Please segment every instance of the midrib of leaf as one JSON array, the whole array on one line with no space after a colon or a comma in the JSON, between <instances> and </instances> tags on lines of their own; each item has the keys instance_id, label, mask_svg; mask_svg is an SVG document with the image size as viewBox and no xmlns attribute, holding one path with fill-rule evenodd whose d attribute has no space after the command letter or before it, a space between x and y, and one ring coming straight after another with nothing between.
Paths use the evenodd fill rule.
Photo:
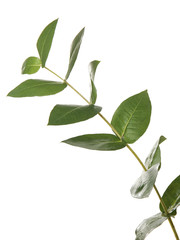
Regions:
<instances>
[{"instance_id":1,"label":"midrib of leaf","mask_svg":"<svg viewBox=\"0 0 180 240\"><path fill-rule=\"evenodd\" d=\"M120 141L116 140L118 141L109 141L103 140L105 141L101 141L101 143L122 143L122 141L118 140Z\"/></svg>"},{"instance_id":2,"label":"midrib of leaf","mask_svg":"<svg viewBox=\"0 0 180 240\"><path fill-rule=\"evenodd\" d=\"M142 100L143 96L142 96L134 110L130 116L129 119L126 124L123 130L122 137L124 136L126 130L129 123L133 116L135 112L138 107L138 106Z\"/></svg>"}]
</instances>

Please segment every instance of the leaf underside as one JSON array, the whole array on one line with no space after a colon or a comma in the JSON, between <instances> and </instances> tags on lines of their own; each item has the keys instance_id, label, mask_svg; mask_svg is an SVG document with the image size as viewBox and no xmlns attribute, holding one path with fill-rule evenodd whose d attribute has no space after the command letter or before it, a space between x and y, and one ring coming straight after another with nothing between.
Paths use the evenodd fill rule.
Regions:
<instances>
[{"instance_id":1,"label":"leaf underside","mask_svg":"<svg viewBox=\"0 0 180 240\"><path fill-rule=\"evenodd\" d=\"M161 153L159 145L164 141L167 139L163 136L161 136L155 144L152 149L150 153L146 159L145 162L145 167L148 169L152 167L153 165L158 164L159 164L160 167L161 163Z\"/></svg>"},{"instance_id":2,"label":"leaf underside","mask_svg":"<svg viewBox=\"0 0 180 240\"><path fill-rule=\"evenodd\" d=\"M152 190L155 183L158 172L159 164L156 164L146 171L143 171L143 172L140 177L139 177L135 183L131 188L131 195L136 198L144 198L149 197L150 194Z\"/></svg>"},{"instance_id":3,"label":"leaf underside","mask_svg":"<svg viewBox=\"0 0 180 240\"><path fill-rule=\"evenodd\" d=\"M162 213L159 213L155 215L142 221L138 227L137 228L135 232L136 234L136 240L144 240L150 232L151 232L156 228L160 226L167 218L167 217L162 216Z\"/></svg>"},{"instance_id":4,"label":"leaf underside","mask_svg":"<svg viewBox=\"0 0 180 240\"><path fill-rule=\"evenodd\" d=\"M53 109L50 114L48 125L64 125L79 122L86 120L93 117L99 113L100 112L102 108L98 106L92 105L87 105L83 106L79 105L56 105Z\"/></svg>"},{"instance_id":5,"label":"leaf underside","mask_svg":"<svg viewBox=\"0 0 180 240\"><path fill-rule=\"evenodd\" d=\"M85 135L79 136L65 140L63 142L74 146L88 149L95 150L109 151L113 150L117 150L125 147L126 146L123 142L119 140L119 138L114 135L110 134L89 134Z\"/></svg>"}]
</instances>

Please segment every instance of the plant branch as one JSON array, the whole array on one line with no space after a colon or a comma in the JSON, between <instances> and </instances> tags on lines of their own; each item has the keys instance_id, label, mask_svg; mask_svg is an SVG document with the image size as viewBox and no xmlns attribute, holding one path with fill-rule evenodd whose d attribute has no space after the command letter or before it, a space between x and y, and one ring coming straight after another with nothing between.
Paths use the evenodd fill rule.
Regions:
<instances>
[{"instance_id":1,"label":"plant branch","mask_svg":"<svg viewBox=\"0 0 180 240\"><path fill-rule=\"evenodd\" d=\"M166 214L170 225L175 236L176 240L180 240L175 227L171 218L169 215L167 208L156 186L157 185L154 185L154 189L160 201L165 213ZM86 101L86 103L91 104L82 94L78 91L69 83L64 79L54 72L48 68L47 67L43 67L47 70L56 76L69 86L72 90L76 92L80 97ZM112 125L101 113L98 113L98 114L108 125L121 141L122 138L115 128ZM134 156L138 161L142 167L144 171L148 171L147 170L145 166L141 160L131 147L127 144L126 145L126 146L129 150Z\"/></svg>"},{"instance_id":2,"label":"plant branch","mask_svg":"<svg viewBox=\"0 0 180 240\"><path fill-rule=\"evenodd\" d=\"M156 193L160 201L165 213L166 214L170 225L175 236L176 240L179 240L179 237L177 233L176 229L170 216L169 215L167 208L157 188L155 184L153 185L155 186L153 186ZM132 153L139 162L144 170L147 171L147 170L145 166L142 162L138 156L128 144L126 145L127 147Z\"/></svg>"}]
</instances>

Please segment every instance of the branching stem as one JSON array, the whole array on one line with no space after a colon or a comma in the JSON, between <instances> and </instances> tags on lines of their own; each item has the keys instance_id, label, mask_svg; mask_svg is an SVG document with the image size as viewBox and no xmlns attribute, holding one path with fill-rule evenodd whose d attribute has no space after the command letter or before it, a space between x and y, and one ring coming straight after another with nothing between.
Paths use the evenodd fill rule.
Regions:
<instances>
[{"instance_id":1,"label":"branching stem","mask_svg":"<svg viewBox=\"0 0 180 240\"><path fill-rule=\"evenodd\" d=\"M170 225L175 236L176 240L180 240L175 227L171 218L169 215L167 208L156 186L157 185L154 185L154 189L160 201L165 213L166 214ZM69 83L64 79L54 72L48 68L47 67L43 67L47 70L56 76L69 86L72 90L76 92L86 103L91 104L82 94L78 91ZM112 125L101 113L98 113L98 114L108 125L117 136L119 139L123 139L122 138L115 128ZM134 156L138 161L142 167L144 171L148 171L147 170L145 166L141 160L131 147L127 144L126 145L126 146L129 150Z\"/></svg>"}]
</instances>

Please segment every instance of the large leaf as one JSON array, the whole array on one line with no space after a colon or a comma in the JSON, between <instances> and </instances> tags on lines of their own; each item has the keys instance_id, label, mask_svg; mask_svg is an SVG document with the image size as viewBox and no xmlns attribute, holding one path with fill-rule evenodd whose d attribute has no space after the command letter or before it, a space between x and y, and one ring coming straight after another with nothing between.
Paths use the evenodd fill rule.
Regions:
<instances>
[{"instance_id":1,"label":"large leaf","mask_svg":"<svg viewBox=\"0 0 180 240\"><path fill-rule=\"evenodd\" d=\"M86 120L93 117L100 112L102 108L98 106L90 105L80 106L82 105L56 105L53 109L50 114L49 121L48 125L64 125L78 122Z\"/></svg>"},{"instance_id":2,"label":"large leaf","mask_svg":"<svg viewBox=\"0 0 180 240\"><path fill-rule=\"evenodd\" d=\"M159 145L164 141L167 139L163 136L161 136L155 144L152 149L150 153L146 159L145 163L145 167L148 169L152 167L153 165L157 164L161 165L161 153Z\"/></svg>"},{"instance_id":3,"label":"large leaf","mask_svg":"<svg viewBox=\"0 0 180 240\"><path fill-rule=\"evenodd\" d=\"M159 213L155 215L142 221L140 225L137 228L135 232L136 234L136 240L144 240L150 232L151 232L156 228L160 226L167 218L167 217L162 216L162 213Z\"/></svg>"},{"instance_id":4,"label":"large leaf","mask_svg":"<svg viewBox=\"0 0 180 240\"><path fill-rule=\"evenodd\" d=\"M46 27L42 32L39 38L38 39L37 43L37 47L41 61L42 61L42 67L45 67L45 64L51 47L54 34L58 20L59 19L56 19L47 26Z\"/></svg>"},{"instance_id":5,"label":"large leaf","mask_svg":"<svg viewBox=\"0 0 180 240\"><path fill-rule=\"evenodd\" d=\"M132 143L134 142L141 137L146 130L148 126L150 121L151 111L151 104L147 91L144 91L140 93L133 96L122 102L115 112L112 119L112 123L113 127L117 130L121 137L128 143Z\"/></svg>"},{"instance_id":6,"label":"large leaf","mask_svg":"<svg viewBox=\"0 0 180 240\"><path fill-rule=\"evenodd\" d=\"M89 71L91 83L91 91L90 102L93 104L95 104L97 97L97 91L95 86L94 81L96 70L97 67L100 62L100 61L95 60L91 62L90 61L89 67Z\"/></svg>"},{"instance_id":7,"label":"large leaf","mask_svg":"<svg viewBox=\"0 0 180 240\"><path fill-rule=\"evenodd\" d=\"M43 96L55 94L63 90L67 85L64 83L57 82L53 81L42 80L36 79L30 79L23 82L7 94L9 95L7 96L16 97L26 97L39 96Z\"/></svg>"},{"instance_id":8,"label":"large leaf","mask_svg":"<svg viewBox=\"0 0 180 240\"><path fill-rule=\"evenodd\" d=\"M67 72L65 78L65 80L67 80L72 70L78 55L82 40L84 33L85 28L83 28L76 36L73 41L71 45L70 56L69 60L69 64Z\"/></svg>"},{"instance_id":9,"label":"large leaf","mask_svg":"<svg viewBox=\"0 0 180 240\"><path fill-rule=\"evenodd\" d=\"M180 204L180 174L176 179L172 181L172 182L167 188L162 197L163 200L169 213L173 212ZM160 208L161 212L165 213L164 212L164 210L161 204L160 203Z\"/></svg>"},{"instance_id":10,"label":"large leaf","mask_svg":"<svg viewBox=\"0 0 180 240\"><path fill-rule=\"evenodd\" d=\"M140 177L139 177L135 183L131 188L131 195L136 198L145 198L149 196L152 190L155 183L158 172L159 164L155 164L157 165L154 165L149 169L147 171L143 171L143 172Z\"/></svg>"},{"instance_id":11,"label":"large leaf","mask_svg":"<svg viewBox=\"0 0 180 240\"><path fill-rule=\"evenodd\" d=\"M110 134L89 134L85 135L79 136L65 140L63 142L71 145L88 149L95 150L103 150L107 151L112 150L117 150L125 147L125 143L122 142L117 136Z\"/></svg>"},{"instance_id":12,"label":"large leaf","mask_svg":"<svg viewBox=\"0 0 180 240\"><path fill-rule=\"evenodd\" d=\"M33 74L35 73L40 69L41 65L41 60L39 58L35 57L30 57L26 59L23 64L22 69L22 74Z\"/></svg>"}]
</instances>

